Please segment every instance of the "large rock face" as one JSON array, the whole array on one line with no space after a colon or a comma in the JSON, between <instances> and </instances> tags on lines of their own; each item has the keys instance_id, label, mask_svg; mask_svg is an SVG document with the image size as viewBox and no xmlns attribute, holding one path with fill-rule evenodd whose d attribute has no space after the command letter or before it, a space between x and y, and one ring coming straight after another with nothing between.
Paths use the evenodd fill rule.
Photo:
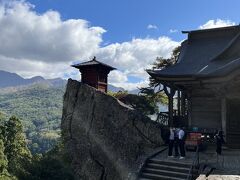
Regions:
<instances>
[{"instance_id":1,"label":"large rock face","mask_svg":"<svg viewBox=\"0 0 240 180\"><path fill-rule=\"evenodd\" d=\"M66 146L67 152L72 156L72 166L75 172L77 179L90 180L113 180L128 179L132 178L134 173L138 168L142 158L156 147L162 144L160 129L157 124L150 120L148 117L144 116L120 102L116 99L89 86L73 80L69 79L64 97L62 123L61 125L63 138Z\"/></svg>"}]
</instances>

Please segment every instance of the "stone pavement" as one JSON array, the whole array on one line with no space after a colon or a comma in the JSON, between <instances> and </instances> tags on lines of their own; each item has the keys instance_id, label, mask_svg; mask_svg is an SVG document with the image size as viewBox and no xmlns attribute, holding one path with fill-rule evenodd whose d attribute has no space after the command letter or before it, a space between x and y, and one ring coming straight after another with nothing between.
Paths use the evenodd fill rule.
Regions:
<instances>
[{"instance_id":1,"label":"stone pavement","mask_svg":"<svg viewBox=\"0 0 240 180\"><path fill-rule=\"evenodd\" d=\"M203 151L205 152L200 153L200 160L201 158L203 163L204 161L208 165L215 168L220 172L221 171L227 171L232 174L235 174L240 175L240 150L230 149L224 148L221 156L218 156L216 155L214 147L210 148L207 149L209 150Z\"/></svg>"},{"instance_id":2,"label":"stone pavement","mask_svg":"<svg viewBox=\"0 0 240 180\"><path fill-rule=\"evenodd\" d=\"M199 180L240 180L240 176L236 175L209 175L207 178L205 175L201 175L196 179Z\"/></svg>"},{"instance_id":3,"label":"stone pavement","mask_svg":"<svg viewBox=\"0 0 240 180\"><path fill-rule=\"evenodd\" d=\"M204 174L200 175L198 179L196 180L240 180L240 150L228 149L223 149L223 152L221 156L217 156L214 148L210 149L205 152L202 153L202 156L205 157L206 163L208 165L217 169L213 170L211 174L207 177ZM206 158L207 156L208 158L207 160Z\"/></svg>"}]
</instances>

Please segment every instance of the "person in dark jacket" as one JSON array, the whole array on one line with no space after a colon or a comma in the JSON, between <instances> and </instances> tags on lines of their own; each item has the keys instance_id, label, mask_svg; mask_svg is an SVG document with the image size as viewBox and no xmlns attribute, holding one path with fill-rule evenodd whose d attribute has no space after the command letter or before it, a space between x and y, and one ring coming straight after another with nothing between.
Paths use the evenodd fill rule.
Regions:
<instances>
[{"instance_id":1,"label":"person in dark jacket","mask_svg":"<svg viewBox=\"0 0 240 180\"><path fill-rule=\"evenodd\" d=\"M219 132L215 135L216 145L216 153L219 155L223 154L222 153L222 144L225 143L223 136L223 131L219 130L221 131L217 131Z\"/></svg>"}]
</instances>

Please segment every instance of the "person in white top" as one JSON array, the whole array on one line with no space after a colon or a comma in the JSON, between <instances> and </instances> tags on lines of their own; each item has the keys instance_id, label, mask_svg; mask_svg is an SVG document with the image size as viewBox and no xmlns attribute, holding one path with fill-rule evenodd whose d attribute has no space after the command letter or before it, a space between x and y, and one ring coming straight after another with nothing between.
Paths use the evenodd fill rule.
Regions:
<instances>
[{"instance_id":1,"label":"person in white top","mask_svg":"<svg viewBox=\"0 0 240 180\"><path fill-rule=\"evenodd\" d=\"M175 153L175 157L178 157L179 155L179 149L178 151L179 147L179 134L178 136L179 132L179 128L176 128L174 131L174 145Z\"/></svg>"},{"instance_id":2,"label":"person in white top","mask_svg":"<svg viewBox=\"0 0 240 180\"><path fill-rule=\"evenodd\" d=\"M173 149L174 139L174 128L170 127L169 132L169 137L168 152L168 157L173 157L172 153Z\"/></svg>"},{"instance_id":3,"label":"person in white top","mask_svg":"<svg viewBox=\"0 0 240 180\"><path fill-rule=\"evenodd\" d=\"M182 130L184 129L180 129L178 135L180 140L183 139L183 138L185 134L186 133Z\"/></svg>"},{"instance_id":4,"label":"person in white top","mask_svg":"<svg viewBox=\"0 0 240 180\"><path fill-rule=\"evenodd\" d=\"M180 128L179 132L178 133L179 143L180 155L180 159L184 159L185 157L185 141L184 136L185 138L185 133L183 129L184 128Z\"/></svg>"}]
</instances>

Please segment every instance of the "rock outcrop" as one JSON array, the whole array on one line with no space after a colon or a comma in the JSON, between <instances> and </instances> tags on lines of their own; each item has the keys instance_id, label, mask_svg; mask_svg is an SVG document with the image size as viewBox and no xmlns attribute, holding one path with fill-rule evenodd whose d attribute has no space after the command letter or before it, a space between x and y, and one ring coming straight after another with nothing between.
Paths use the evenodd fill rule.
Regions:
<instances>
[{"instance_id":1,"label":"rock outcrop","mask_svg":"<svg viewBox=\"0 0 240 180\"><path fill-rule=\"evenodd\" d=\"M64 141L67 152L72 156L72 165L77 179L90 180L111 180L130 179L134 177L134 173L139 167L141 160L144 156L162 143L160 128L156 123L152 121L147 117L125 105L116 99L85 84L69 79L64 97L63 112L61 128Z\"/></svg>"}]
</instances>

